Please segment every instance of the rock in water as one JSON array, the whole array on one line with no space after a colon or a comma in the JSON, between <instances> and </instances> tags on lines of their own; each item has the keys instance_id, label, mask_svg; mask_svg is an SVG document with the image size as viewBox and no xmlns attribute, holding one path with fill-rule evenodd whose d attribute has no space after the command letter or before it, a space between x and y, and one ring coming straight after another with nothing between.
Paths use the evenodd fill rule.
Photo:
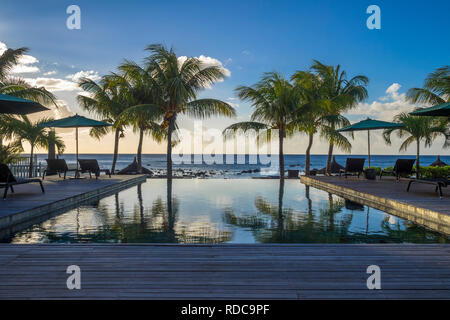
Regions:
<instances>
[{"instance_id":1,"label":"rock in water","mask_svg":"<svg viewBox=\"0 0 450 320\"><path fill-rule=\"evenodd\" d=\"M122 175L131 175L138 174L138 165L135 157L132 163L125 168L119 171L117 174ZM142 166L142 174L152 174L152 172L148 169Z\"/></svg>"}]
</instances>

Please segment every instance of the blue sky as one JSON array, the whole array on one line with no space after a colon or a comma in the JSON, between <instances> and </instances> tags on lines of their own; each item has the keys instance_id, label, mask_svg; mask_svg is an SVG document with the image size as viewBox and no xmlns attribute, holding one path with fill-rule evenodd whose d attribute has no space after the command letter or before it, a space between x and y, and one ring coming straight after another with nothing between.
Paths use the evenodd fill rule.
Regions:
<instances>
[{"instance_id":1,"label":"blue sky","mask_svg":"<svg viewBox=\"0 0 450 320\"><path fill-rule=\"evenodd\" d=\"M174 47L178 55L195 56L203 55L219 60L231 73L231 77L201 94L226 100L235 96L233 90L238 85L255 83L264 71L278 70L288 76L296 70L308 68L314 58L328 64L341 64L349 76L364 74L370 78L369 99L348 117L355 121L369 115L378 114L385 103L404 103L402 95L408 88L421 85L426 75L438 67L449 64L450 32L448 25L449 1L215 1L38 1L3 0L0 5L0 42L12 48L26 46L31 49L29 54L37 59L39 72L19 74L27 78L71 79L66 77L81 71L101 75L113 70L125 58L140 62L145 55L144 46L153 43L162 43ZM81 9L82 30L67 30L66 25L66 7L76 3ZM381 8L381 30L369 30L366 26L366 8L373 3ZM54 92L74 111L79 111L74 99L76 92L69 90ZM238 105L238 112L243 119L252 111L247 104L229 99ZM229 124L223 120L212 120L212 125ZM388 117L395 111L391 104L384 116ZM364 107L373 108L364 113ZM316 149L317 154L327 151Z\"/></svg>"}]
</instances>

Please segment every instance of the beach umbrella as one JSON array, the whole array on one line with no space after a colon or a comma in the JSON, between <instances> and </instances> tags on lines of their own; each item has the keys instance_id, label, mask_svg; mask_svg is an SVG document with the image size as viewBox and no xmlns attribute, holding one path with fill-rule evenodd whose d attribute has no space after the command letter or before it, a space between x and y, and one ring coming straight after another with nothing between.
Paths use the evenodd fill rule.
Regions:
<instances>
[{"instance_id":1,"label":"beach umbrella","mask_svg":"<svg viewBox=\"0 0 450 320\"><path fill-rule=\"evenodd\" d=\"M366 118L368 119L353 124L353 125L348 126L335 131L339 132L343 132L362 131L367 131L368 137L368 157L369 167L371 166L370 153L370 131L373 130L385 129L396 128L402 128L403 126L402 124L370 119L371 118Z\"/></svg>"},{"instance_id":2,"label":"beach umbrella","mask_svg":"<svg viewBox=\"0 0 450 320\"><path fill-rule=\"evenodd\" d=\"M410 115L421 116L445 116L450 117L450 102L448 102L443 104L427 108L418 109L413 112L410 113Z\"/></svg>"},{"instance_id":3,"label":"beach umbrella","mask_svg":"<svg viewBox=\"0 0 450 320\"><path fill-rule=\"evenodd\" d=\"M437 160L433 162L430 166L439 167L447 166L448 165L444 162L440 160L440 156L438 154L437 159Z\"/></svg>"},{"instance_id":4,"label":"beach umbrella","mask_svg":"<svg viewBox=\"0 0 450 320\"><path fill-rule=\"evenodd\" d=\"M95 120L80 116L77 113L76 115L69 117L64 118L39 124L38 126L43 127L67 128L75 128L76 136L76 159L77 171L78 169L78 128L89 127L98 127L113 126L109 123Z\"/></svg>"},{"instance_id":5,"label":"beach umbrella","mask_svg":"<svg viewBox=\"0 0 450 320\"><path fill-rule=\"evenodd\" d=\"M337 162L334 155L333 154L332 162L331 160L329 172L332 173L339 173L341 169L346 169L343 166L338 163ZM319 172L324 173L326 172L326 167L325 167L320 170L319 171Z\"/></svg>"},{"instance_id":6,"label":"beach umbrella","mask_svg":"<svg viewBox=\"0 0 450 320\"><path fill-rule=\"evenodd\" d=\"M8 95L0 94L0 114L7 114L24 115L37 112L50 110L37 102Z\"/></svg>"}]
</instances>

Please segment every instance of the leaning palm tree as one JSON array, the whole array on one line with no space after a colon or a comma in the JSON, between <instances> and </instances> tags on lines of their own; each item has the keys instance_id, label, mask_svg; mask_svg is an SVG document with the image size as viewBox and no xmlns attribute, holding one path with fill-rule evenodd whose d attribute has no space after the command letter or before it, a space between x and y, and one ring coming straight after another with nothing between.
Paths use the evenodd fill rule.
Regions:
<instances>
[{"instance_id":1,"label":"leaning palm tree","mask_svg":"<svg viewBox=\"0 0 450 320\"><path fill-rule=\"evenodd\" d=\"M308 143L305 155L305 175L310 175L310 154L313 143L314 135L324 127L325 119L330 113L330 102L323 87L323 83L317 75L310 72L302 71L298 71L290 78L294 81L296 90L301 93L302 98L302 102L295 111L295 118L294 122L297 130L306 133L308 136Z\"/></svg>"},{"instance_id":2,"label":"leaning palm tree","mask_svg":"<svg viewBox=\"0 0 450 320\"><path fill-rule=\"evenodd\" d=\"M124 81L123 84L126 88L128 98L130 106L120 114L119 121L123 126L132 126L134 133L137 133L139 137L137 152L137 159L138 173L142 173L142 151L144 135L151 135L156 142L161 142L166 137L166 131L158 123L163 119L163 113L148 106L154 105L158 98L157 86L153 75L134 62L126 60L119 68L122 72Z\"/></svg>"},{"instance_id":3,"label":"leaning palm tree","mask_svg":"<svg viewBox=\"0 0 450 320\"><path fill-rule=\"evenodd\" d=\"M33 162L34 150L38 148L48 148L49 142L51 142L55 144L59 150L63 150L65 146L63 141L56 136L47 133L45 128L39 126L39 124L54 120L51 118L42 118L36 122L33 123L27 116L22 116L18 118L12 116L5 122L5 126L1 128L1 133L8 139L13 141L12 144L19 147L23 151L23 142L28 142L30 145L30 154L29 177L32 177L33 173Z\"/></svg>"},{"instance_id":4,"label":"leaning palm tree","mask_svg":"<svg viewBox=\"0 0 450 320\"><path fill-rule=\"evenodd\" d=\"M406 138L402 143L399 149L401 151L406 151L411 144L416 143L417 148L416 159L416 177L420 178L420 142L424 141L426 147L430 147L437 136L444 136L445 140L443 148L450 146L450 129L449 129L445 119L441 118L425 117L413 116L406 113L402 113L394 117L395 122L400 123L405 127L398 129L387 129L383 131L383 136L387 144L391 145L391 134L396 130L398 138Z\"/></svg>"},{"instance_id":5,"label":"leaning palm tree","mask_svg":"<svg viewBox=\"0 0 450 320\"><path fill-rule=\"evenodd\" d=\"M144 109L151 109L151 114L161 114L163 118L162 129L167 131L167 178L172 180L172 152L174 133L178 129L177 120L179 115L185 115L196 118L208 118L212 116L219 115L231 117L235 115L235 110L228 103L215 99L206 98L204 99L197 99L198 92L225 78L224 70L219 66L205 66L199 59L191 57L184 59L180 59L172 49L168 49L160 44L152 44L145 49L152 54L146 58L145 69L148 79L148 83L153 82L152 86L156 93L157 100L151 104L147 104L134 107Z\"/></svg>"},{"instance_id":6,"label":"leaning palm tree","mask_svg":"<svg viewBox=\"0 0 450 320\"><path fill-rule=\"evenodd\" d=\"M351 144L348 140L342 133L336 132L337 129L350 125L349 120L345 117L342 114L355 107L357 103L365 100L368 96L367 87L369 80L366 76L358 75L348 80L346 72L342 70L340 65L334 66L328 66L314 59L314 63L311 68L314 73L319 76L322 86L323 93L325 98L329 99L330 103L330 108L328 114L323 117L323 124L321 132L321 136L329 142L329 146L326 167L326 173L329 173L332 155L335 146L346 152L350 152L351 148Z\"/></svg>"},{"instance_id":7,"label":"leaning palm tree","mask_svg":"<svg viewBox=\"0 0 450 320\"><path fill-rule=\"evenodd\" d=\"M433 72L428 75L424 82L423 88L412 88L408 90L407 96L409 100L415 103L423 103L427 104L436 105L442 104L450 101L450 66L444 66L437 69Z\"/></svg>"},{"instance_id":8,"label":"leaning palm tree","mask_svg":"<svg viewBox=\"0 0 450 320\"><path fill-rule=\"evenodd\" d=\"M280 179L284 179L284 150L283 152L284 139L288 136L293 134L293 114L301 102L301 96L294 86L280 74L275 72L264 73L261 80L253 86L240 86L235 89L240 99L250 101L254 109L249 121L236 123L226 128L224 131L225 136L232 136L239 130L245 133L251 129L270 139L272 135L272 131L278 130L279 146L279 161Z\"/></svg>"},{"instance_id":9,"label":"leaning palm tree","mask_svg":"<svg viewBox=\"0 0 450 320\"><path fill-rule=\"evenodd\" d=\"M83 78L79 80L78 84L84 91L89 93L89 95L81 94L77 97L79 103L83 109L95 114L103 119L101 120L112 124L112 126L106 127L98 127L90 129L90 135L99 140L104 136L112 131L114 132L114 150L111 171L114 174L118 155L119 143L119 139L124 137L124 126L118 121L121 113L129 107L133 105L133 101L129 101L124 83L127 81L119 75L115 74L111 74L103 77L98 83L88 78Z\"/></svg>"},{"instance_id":10,"label":"leaning palm tree","mask_svg":"<svg viewBox=\"0 0 450 320\"><path fill-rule=\"evenodd\" d=\"M135 134L137 133L139 137L138 141L137 156L137 169L138 173L142 173L142 151L143 145L144 135L148 135L152 137L154 141L160 142L166 137L166 133L157 122L159 118L158 114L153 114L151 109L139 108L130 107L121 114L119 121L124 126L131 125Z\"/></svg>"}]
</instances>

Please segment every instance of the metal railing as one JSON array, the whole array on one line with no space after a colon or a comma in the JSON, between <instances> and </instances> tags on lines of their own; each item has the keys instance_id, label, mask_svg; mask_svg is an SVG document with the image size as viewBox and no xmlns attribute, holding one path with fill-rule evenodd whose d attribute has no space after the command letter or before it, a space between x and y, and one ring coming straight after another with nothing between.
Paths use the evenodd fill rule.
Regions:
<instances>
[{"instance_id":1,"label":"metal railing","mask_svg":"<svg viewBox=\"0 0 450 320\"><path fill-rule=\"evenodd\" d=\"M20 158L13 160L13 162L9 164L9 167L14 176L20 178L28 178L29 176L30 162L30 157L20 157ZM41 164L41 162L37 163L37 155L33 155L33 160L32 177L41 177L45 168L46 167Z\"/></svg>"}]
</instances>

